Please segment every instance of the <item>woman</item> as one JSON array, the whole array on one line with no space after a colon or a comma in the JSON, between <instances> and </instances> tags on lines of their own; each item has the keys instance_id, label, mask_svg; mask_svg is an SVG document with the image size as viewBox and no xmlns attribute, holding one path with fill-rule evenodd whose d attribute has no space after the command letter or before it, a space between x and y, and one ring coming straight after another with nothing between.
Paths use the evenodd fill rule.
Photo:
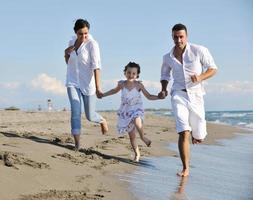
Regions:
<instances>
[{"instance_id":1,"label":"woman","mask_svg":"<svg viewBox=\"0 0 253 200\"><path fill-rule=\"evenodd\" d=\"M72 38L69 43L69 47L65 51L65 60L67 64L67 76L66 83L67 91L69 99L71 106L71 132L74 138L75 142L75 150L78 150L80 146L81 120L81 101L83 102L84 106L85 113L88 120L100 124L102 133L105 134L108 130L107 122L102 116L95 112L96 100L96 95L98 96L102 94L100 87L100 55L98 43L93 39L89 32L90 25L88 21L82 19L78 19L75 23L74 27L74 31L76 36Z\"/></svg>"}]
</instances>

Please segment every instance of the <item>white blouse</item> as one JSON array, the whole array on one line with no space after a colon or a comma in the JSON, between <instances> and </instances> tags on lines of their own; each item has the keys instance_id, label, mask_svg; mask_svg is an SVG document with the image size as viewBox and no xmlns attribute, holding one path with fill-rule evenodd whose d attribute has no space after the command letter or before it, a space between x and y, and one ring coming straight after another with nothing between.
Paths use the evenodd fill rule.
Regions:
<instances>
[{"instance_id":1,"label":"white blouse","mask_svg":"<svg viewBox=\"0 0 253 200\"><path fill-rule=\"evenodd\" d=\"M67 65L66 83L66 87L75 87L79 88L84 95L91 95L95 94L96 89L95 85L94 70L96 69L100 69L101 67L100 55L99 46L97 42L95 41L91 35L88 35L88 40L80 45L80 46L77 51L72 51L69 59ZM77 38L75 36L69 41L69 46L73 46Z\"/></svg>"}]
</instances>

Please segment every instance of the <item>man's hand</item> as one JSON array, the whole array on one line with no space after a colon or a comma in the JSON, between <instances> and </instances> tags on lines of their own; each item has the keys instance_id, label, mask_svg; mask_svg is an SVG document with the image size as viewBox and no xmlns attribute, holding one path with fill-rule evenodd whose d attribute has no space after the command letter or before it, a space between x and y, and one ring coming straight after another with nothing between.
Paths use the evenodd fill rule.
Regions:
<instances>
[{"instance_id":1,"label":"man's hand","mask_svg":"<svg viewBox=\"0 0 253 200\"><path fill-rule=\"evenodd\" d=\"M196 75L192 75L194 76L191 76L191 81L194 83L201 82L202 81L200 76Z\"/></svg>"},{"instance_id":2,"label":"man's hand","mask_svg":"<svg viewBox=\"0 0 253 200\"><path fill-rule=\"evenodd\" d=\"M165 99L165 98L168 94L168 92L166 91L162 91L158 93L158 98L161 99Z\"/></svg>"}]
</instances>

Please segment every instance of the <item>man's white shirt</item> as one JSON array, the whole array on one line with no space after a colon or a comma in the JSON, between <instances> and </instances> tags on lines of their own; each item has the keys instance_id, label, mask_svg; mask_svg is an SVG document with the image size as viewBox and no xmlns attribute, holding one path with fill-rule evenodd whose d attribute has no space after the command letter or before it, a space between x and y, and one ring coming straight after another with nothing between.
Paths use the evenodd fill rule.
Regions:
<instances>
[{"instance_id":1,"label":"man's white shirt","mask_svg":"<svg viewBox=\"0 0 253 200\"><path fill-rule=\"evenodd\" d=\"M190 92L196 92L201 94L205 94L203 86L203 82L198 83L194 83L190 80L192 75L199 75L203 72L209 68L218 69L208 49L202 46L194 44L187 43L185 50L182 56L182 63L179 62L175 57L173 53L175 47L168 53L163 56L163 62L161 70L161 80L165 80L169 81L173 80L172 91L186 89Z\"/></svg>"}]
</instances>

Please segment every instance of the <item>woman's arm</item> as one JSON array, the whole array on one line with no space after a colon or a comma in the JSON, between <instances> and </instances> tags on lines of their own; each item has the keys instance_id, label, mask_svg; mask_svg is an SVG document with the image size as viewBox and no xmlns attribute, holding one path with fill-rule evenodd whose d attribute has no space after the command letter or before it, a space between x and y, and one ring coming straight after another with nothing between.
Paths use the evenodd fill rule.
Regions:
<instances>
[{"instance_id":1,"label":"woman's arm","mask_svg":"<svg viewBox=\"0 0 253 200\"><path fill-rule=\"evenodd\" d=\"M101 85L100 82L100 69L98 68L94 70L95 84L96 90L96 94L98 98L101 98L102 96L102 91L100 85Z\"/></svg>"},{"instance_id":2,"label":"woman's arm","mask_svg":"<svg viewBox=\"0 0 253 200\"><path fill-rule=\"evenodd\" d=\"M142 92L147 99L152 100L156 100L161 99L157 96L159 95L153 95L151 94L147 91L142 83L139 83L139 86Z\"/></svg>"}]
</instances>

